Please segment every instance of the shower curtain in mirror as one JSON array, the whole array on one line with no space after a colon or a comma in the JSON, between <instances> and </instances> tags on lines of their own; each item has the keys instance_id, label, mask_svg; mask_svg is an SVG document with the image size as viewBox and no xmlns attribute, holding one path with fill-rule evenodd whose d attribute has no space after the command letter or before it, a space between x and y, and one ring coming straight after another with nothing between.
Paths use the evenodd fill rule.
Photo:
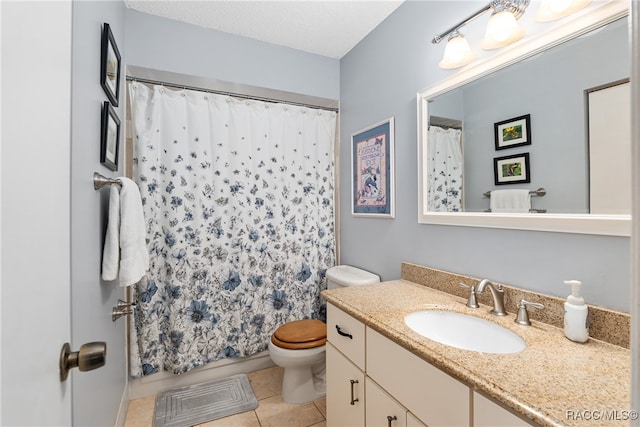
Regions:
<instances>
[{"instance_id":1,"label":"shower curtain in mirror","mask_svg":"<svg viewBox=\"0 0 640 427\"><path fill-rule=\"evenodd\" d=\"M335 264L334 207L334 151L337 113L303 107L249 100L202 92L131 83L132 134L134 139L134 178L140 188L146 222L150 267L146 282L134 287L135 308L133 342L131 373L135 377L164 370L181 373L221 358L248 356L267 349L270 334L281 324L296 319L324 317L324 308L319 297L326 269Z\"/></svg>"},{"instance_id":2,"label":"shower curtain in mirror","mask_svg":"<svg viewBox=\"0 0 640 427\"><path fill-rule=\"evenodd\" d=\"M462 210L462 186L463 160L461 144L461 130L452 128L446 129L436 126L430 126L428 131L427 188L427 207L429 212L457 212Z\"/></svg>"}]
</instances>

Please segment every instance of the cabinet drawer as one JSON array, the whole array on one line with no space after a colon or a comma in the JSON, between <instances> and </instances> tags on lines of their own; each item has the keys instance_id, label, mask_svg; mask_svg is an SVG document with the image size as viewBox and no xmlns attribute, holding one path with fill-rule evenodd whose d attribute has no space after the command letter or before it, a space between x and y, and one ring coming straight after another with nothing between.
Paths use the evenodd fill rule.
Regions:
<instances>
[{"instance_id":1,"label":"cabinet drawer","mask_svg":"<svg viewBox=\"0 0 640 427\"><path fill-rule=\"evenodd\" d=\"M364 324L331 304L327 304L327 338L335 347L352 361L357 366L364 371L365 365L365 328Z\"/></svg>"},{"instance_id":2,"label":"cabinet drawer","mask_svg":"<svg viewBox=\"0 0 640 427\"><path fill-rule=\"evenodd\" d=\"M470 389L462 383L391 341L374 330L367 328L366 352L367 356L367 374L422 421L430 427L447 426L470 426Z\"/></svg>"}]
</instances>

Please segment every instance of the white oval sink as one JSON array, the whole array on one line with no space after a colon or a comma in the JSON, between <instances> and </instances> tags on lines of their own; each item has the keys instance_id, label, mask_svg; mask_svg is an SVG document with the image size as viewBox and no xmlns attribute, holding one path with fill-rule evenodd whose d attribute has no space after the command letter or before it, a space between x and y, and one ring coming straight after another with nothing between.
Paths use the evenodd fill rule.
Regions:
<instances>
[{"instance_id":1,"label":"white oval sink","mask_svg":"<svg viewBox=\"0 0 640 427\"><path fill-rule=\"evenodd\" d=\"M477 317L451 311L426 310L413 312L405 316L404 322L410 329L424 337L452 347L479 352L499 354L507 354L521 352L526 346L524 340L512 331L500 325Z\"/></svg>"}]
</instances>

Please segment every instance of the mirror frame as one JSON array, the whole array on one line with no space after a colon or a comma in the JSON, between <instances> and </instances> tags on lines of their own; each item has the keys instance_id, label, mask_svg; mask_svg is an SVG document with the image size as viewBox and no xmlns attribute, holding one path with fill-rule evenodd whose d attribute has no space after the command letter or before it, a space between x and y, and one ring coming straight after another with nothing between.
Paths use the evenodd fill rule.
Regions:
<instances>
[{"instance_id":1,"label":"mirror frame","mask_svg":"<svg viewBox=\"0 0 640 427\"><path fill-rule=\"evenodd\" d=\"M425 193L427 176L424 166L427 162L427 126L421 125L428 123L428 103L430 99L539 53L629 15L630 2L623 0L611 0L584 14L578 14L575 18L538 35L533 36L517 44L505 49L500 53L481 62L470 66L417 94L418 128L418 223L427 224L512 229L620 236L631 236L631 215L561 214L504 214L477 212L427 212Z\"/></svg>"}]
</instances>

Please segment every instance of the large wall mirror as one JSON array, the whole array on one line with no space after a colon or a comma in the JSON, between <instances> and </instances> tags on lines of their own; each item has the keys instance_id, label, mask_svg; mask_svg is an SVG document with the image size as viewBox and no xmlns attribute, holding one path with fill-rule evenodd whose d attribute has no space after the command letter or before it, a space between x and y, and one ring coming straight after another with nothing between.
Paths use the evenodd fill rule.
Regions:
<instances>
[{"instance_id":1,"label":"large wall mirror","mask_svg":"<svg viewBox=\"0 0 640 427\"><path fill-rule=\"evenodd\" d=\"M613 1L600 8L555 28L480 64L473 66L418 94L419 126L419 222L424 223L625 236L629 236L631 228L630 125L630 58L627 13L628 3ZM529 193L527 210L496 209L502 197L518 197ZM496 190L520 190L508 192Z\"/></svg>"}]
</instances>

